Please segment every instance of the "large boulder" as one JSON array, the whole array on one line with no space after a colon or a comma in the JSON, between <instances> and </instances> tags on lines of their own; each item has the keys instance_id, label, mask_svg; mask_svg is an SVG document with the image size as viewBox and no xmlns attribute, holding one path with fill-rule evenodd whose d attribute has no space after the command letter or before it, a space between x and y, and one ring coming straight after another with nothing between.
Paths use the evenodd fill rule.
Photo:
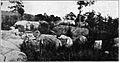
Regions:
<instances>
[{"instance_id":1,"label":"large boulder","mask_svg":"<svg viewBox=\"0 0 120 63\"><path fill-rule=\"evenodd\" d=\"M89 34L89 30L86 28L73 27L71 27L71 31L74 37L75 36L84 35L84 36Z\"/></svg>"},{"instance_id":2,"label":"large boulder","mask_svg":"<svg viewBox=\"0 0 120 63\"><path fill-rule=\"evenodd\" d=\"M20 51L20 50L17 46L12 43L8 41L2 40L0 43L1 43L0 50L0 54L4 54L3 55L10 52L14 50Z\"/></svg>"},{"instance_id":3,"label":"large boulder","mask_svg":"<svg viewBox=\"0 0 120 63\"><path fill-rule=\"evenodd\" d=\"M89 30L86 28L75 27L71 26L59 25L55 27L54 26L53 31L55 31L58 36L63 35L64 35L68 36L72 38L77 37L81 35L85 36L89 34Z\"/></svg>"},{"instance_id":4,"label":"large boulder","mask_svg":"<svg viewBox=\"0 0 120 63\"><path fill-rule=\"evenodd\" d=\"M76 22L77 26L82 27L88 26L88 23L86 22L77 22L77 24Z\"/></svg>"},{"instance_id":5,"label":"large boulder","mask_svg":"<svg viewBox=\"0 0 120 63\"><path fill-rule=\"evenodd\" d=\"M79 46L85 44L86 44L87 40L87 37L85 37L89 34L89 30L86 28L75 27L71 26L60 25L53 28L53 29L56 33L56 35L61 36L61 35L65 35L71 38L73 42L74 46L75 44ZM75 45L75 47L76 47L76 46Z\"/></svg>"},{"instance_id":6,"label":"large boulder","mask_svg":"<svg viewBox=\"0 0 120 63\"><path fill-rule=\"evenodd\" d=\"M53 35L43 34L41 35L35 39L32 39L26 38L21 46L21 51L25 53L27 55L28 59L28 61L33 61L42 59L44 55L49 55L50 53L50 55L54 53L56 53L54 51L58 50L58 47L61 46L62 46L60 40L55 37L57 36ZM53 53L51 53L52 51Z\"/></svg>"},{"instance_id":7,"label":"large boulder","mask_svg":"<svg viewBox=\"0 0 120 63\"><path fill-rule=\"evenodd\" d=\"M87 38L85 36L81 35L77 36L79 37L73 37L73 41L75 44L82 45L86 43L87 42Z\"/></svg>"},{"instance_id":8,"label":"large boulder","mask_svg":"<svg viewBox=\"0 0 120 63\"><path fill-rule=\"evenodd\" d=\"M35 50L41 50L38 48L39 44L38 42L32 42L34 41L27 39L29 38L25 38L25 39L21 45L21 48L20 48L22 52L24 52L26 54L28 62L29 61L34 61L35 60L34 56L35 58ZM34 43L35 43L35 45L31 44ZM37 45L36 46L36 44L37 44Z\"/></svg>"},{"instance_id":9,"label":"large boulder","mask_svg":"<svg viewBox=\"0 0 120 63\"><path fill-rule=\"evenodd\" d=\"M23 20L22 21L18 21L13 25L16 27L18 25L24 26L26 29L26 24L31 23L29 21Z\"/></svg>"},{"instance_id":10,"label":"large boulder","mask_svg":"<svg viewBox=\"0 0 120 63\"><path fill-rule=\"evenodd\" d=\"M32 31L37 30L40 24L39 22L31 21L30 23L32 24L30 26Z\"/></svg>"},{"instance_id":11,"label":"large boulder","mask_svg":"<svg viewBox=\"0 0 120 63\"><path fill-rule=\"evenodd\" d=\"M50 30L50 26L48 22L44 21L41 21L39 22L40 24L38 28L38 30L39 30L41 34L55 34Z\"/></svg>"},{"instance_id":12,"label":"large boulder","mask_svg":"<svg viewBox=\"0 0 120 63\"><path fill-rule=\"evenodd\" d=\"M16 50L12 51L4 55L6 57L5 62L13 62L20 61L18 62L23 61L27 61L27 57L25 53L18 51L14 51Z\"/></svg>"},{"instance_id":13,"label":"large boulder","mask_svg":"<svg viewBox=\"0 0 120 63\"><path fill-rule=\"evenodd\" d=\"M69 47L73 45L73 42L71 38L67 36L63 35L59 36L61 37L57 37L61 40L63 46L68 47Z\"/></svg>"},{"instance_id":14,"label":"large boulder","mask_svg":"<svg viewBox=\"0 0 120 63\"><path fill-rule=\"evenodd\" d=\"M16 35L10 32L6 33L2 33L2 42L3 40L2 44L4 41L8 41L4 43L11 43L18 47L20 47L20 44L24 43L23 42L23 41L20 36L16 36ZM6 44L6 46L7 46L7 45Z\"/></svg>"},{"instance_id":15,"label":"large boulder","mask_svg":"<svg viewBox=\"0 0 120 63\"><path fill-rule=\"evenodd\" d=\"M55 27L54 26L53 31L55 31L55 32L58 36L62 35L66 35L67 34L70 27L68 26L63 25L59 25Z\"/></svg>"},{"instance_id":16,"label":"large boulder","mask_svg":"<svg viewBox=\"0 0 120 63\"><path fill-rule=\"evenodd\" d=\"M72 37L73 41L79 40L80 41L85 42L86 38L85 36L89 34L89 30L86 28L73 27L71 27L71 29Z\"/></svg>"},{"instance_id":17,"label":"large boulder","mask_svg":"<svg viewBox=\"0 0 120 63\"><path fill-rule=\"evenodd\" d=\"M37 30L33 32L33 36L36 37L38 37L41 33L40 34L39 30Z\"/></svg>"},{"instance_id":18,"label":"large boulder","mask_svg":"<svg viewBox=\"0 0 120 63\"><path fill-rule=\"evenodd\" d=\"M52 47L56 49L57 48L60 46L62 46L62 44L60 40L58 39L57 39L56 35L42 34L41 35L35 38L36 39L31 39L26 37L26 38L23 43L22 45L26 45L28 47L32 47L32 49L36 50L34 51L39 51L41 46L41 45L45 47ZM24 47L23 46L23 48L24 48Z\"/></svg>"},{"instance_id":19,"label":"large boulder","mask_svg":"<svg viewBox=\"0 0 120 63\"><path fill-rule=\"evenodd\" d=\"M15 36L17 35L10 33L12 32L7 31L9 32L2 32L2 35L0 43L1 43L0 48L0 52L1 54L5 54L11 51L15 50L20 51L19 47L20 49L20 43L21 45L23 41L19 36Z\"/></svg>"},{"instance_id":20,"label":"large boulder","mask_svg":"<svg viewBox=\"0 0 120 63\"><path fill-rule=\"evenodd\" d=\"M56 35L54 35L42 34L43 35L39 35L41 36L37 38L37 40L41 41L42 44L46 46L47 45L51 43L55 44L56 47L58 47L62 45L60 40L58 39L57 39Z\"/></svg>"},{"instance_id":21,"label":"large boulder","mask_svg":"<svg viewBox=\"0 0 120 63\"><path fill-rule=\"evenodd\" d=\"M0 62L4 62L5 57L1 54L0 55Z\"/></svg>"},{"instance_id":22,"label":"large boulder","mask_svg":"<svg viewBox=\"0 0 120 63\"><path fill-rule=\"evenodd\" d=\"M25 20L21 20L23 21L17 21L14 25L15 28L19 29L20 32L25 32L26 28L28 28L26 29L30 28L30 22ZM29 24L29 25L28 26L28 24Z\"/></svg>"}]
</instances>

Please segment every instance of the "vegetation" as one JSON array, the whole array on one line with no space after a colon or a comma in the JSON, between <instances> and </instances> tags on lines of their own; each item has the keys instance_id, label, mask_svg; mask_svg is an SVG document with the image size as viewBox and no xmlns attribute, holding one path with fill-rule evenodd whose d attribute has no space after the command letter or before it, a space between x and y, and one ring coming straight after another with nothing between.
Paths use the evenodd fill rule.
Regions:
<instances>
[{"instance_id":1,"label":"vegetation","mask_svg":"<svg viewBox=\"0 0 120 63\"><path fill-rule=\"evenodd\" d=\"M86 36L88 40L87 44L81 45L79 46L81 47L76 47L76 45L73 46L69 48L61 48L56 51L49 51L44 48L44 47L40 49L42 51L36 52L34 49L35 45L29 44L23 43L23 45L21 45L21 51L22 51L27 54L28 58L28 61L76 61L83 60L81 61L88 60L96 60L94 61L101 60L118 60L118 48L114 48L112 47L113 43L113 38L119 37L118 36L119 31L118 33L119 18L114 18L114 19L110 16L105 17L101 16L101 13L95 14L97 13L93 10L92 12L86 12L86 13L82 15L81 12L82 12L82 8L90 5L94 4L94 1L89 1L91 2L85 1L78 1L77 4L79 5L78 10L79 10L79 14L77 16L72 12L71 12L65 16L65 19L70 20L75 20L75 22L76 24L80 22L87 22L88 24L88 25L81 28L85 28L89 29L89 35ZM12 26L19 20L36 21L36 22L41 21L47 21L50 26L50 29L53 29L54 25L56 22L61 20L61 18L57 16L52 15L48 16L45 12L44 15L40 14L35 15L27 14L24 13L24 8L23 10L24 4L23 6L22 2L17 2L10 1L10 3L18 3L14 6L8 8L14 9L11 11L15 11L16 12L2 11L2 30L9 30L10 28L10 26ZM93 42L96 40L103 40L103 49L99 50L95 50L91 45L92 44L93 46ZM67 35L71 36L71 32L65 32L68 33ZM104 53L107 49L107 52L109 49L109 54ZM76 27L80 27L77 25L73 26ZM22 16L22 17L20 20L19 18ZM43 45L39 46L42 47L42 46ZM76 19L73 18L75 17ZM44 27L43 29L45 29ZM70 31L70 29L68 30ZM29 41L27 42L29 43ZM19 13L16 13L17 12Z\"/></svg>"},{"instance_id":2,"label":"vegetation","mask_svg":"<svg viewBox=\"0 0 120 63\"><path fill-rule=\"evenodd\" d=\"M78 14L76 19L75 22L76 23L80 21L81 22L82 21L81 17L83 17L81 15L82 9L85 5L85 7L88 6L93 5L95 1L79 1L78 0L77 5L79 5L78 10L79 10L79 14Z\"/></svg>"},{"instance_id":3,"label":"vegetation","mask_svg":"<svg viewBox=\"0 0 120 63\"><path fill-rule=\"evenodd\" d=\"M10 3L15 4L14 6L9 6L7 7L13 10L10 12L17 12L22 16L24 13L24 9L23 8L24 6L22 1L21 0L19 1L15 0L17 1L13 0L14 1L9 0Z\"/></svg>"}]
</instances>

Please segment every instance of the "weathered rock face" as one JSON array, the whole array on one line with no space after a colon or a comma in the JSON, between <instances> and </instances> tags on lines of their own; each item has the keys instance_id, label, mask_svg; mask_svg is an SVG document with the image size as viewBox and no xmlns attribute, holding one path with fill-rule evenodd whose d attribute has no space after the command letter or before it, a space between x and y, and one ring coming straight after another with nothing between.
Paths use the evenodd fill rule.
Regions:
<instances>
[{"instance_id":1,"label":"weathered rock face","mask_svg":"<svg viewBox=\"0 0 120 63\"><path fill-rule=\"evenodd\" d=\"M20 55L24 54L22 55L26 55L24 53L20 52L20 44L24 43L23 42L23 40L19 37L21 36L17 36L9 31L7 32L2 32L2 35L0 43L0 53L1 57L0 61L3 61L3 58L4 56L4 61L25 61L27 60ZM1 56L3 55L3 57ZM19 55L19 53L20 53L20 54ZM27 57L26 56L26 58L27 58ZM21 60L21 58L22 58L22 59ZM22 53L22 54L21 54L21 53Z\"/></svg>"},{"instance_id":2,"label":"weathered rock face","mask_svg":"<svg viewBox=\"0 0 120 63\"><path fill-rule=\"evenodd\" d=\"M87 42L87 38L85 36L81 35L82 36L79 36L75 38L73 38L74 43L75 42L79 42L77 43L81 45L82 43L82 45L86 43Z\"/></svg>"},{"instance_id":3,"label":"weathered rock face","mask_svg":"<svg viewBox=\"0 0 120 63\"><path fill-rule=\"evenodd\" d=\"M43 43L43 45L47 45L51 43L55 44L56 47L59 47L61 45L61 41L60 40L55 37L57 36L51 35L42 34L41 36L36 39L42 42L40 43Z\"/></svg>"},{"instance_id":4,"label":"weathered rock face","mask_svg":"<svg viewBox=\"0 0 120 63\"><path fill-rule=\"evenodd\" d=\"M39 25L40 25L39 22L31 22L31 26L30 24L31 30L33 30L34 32L34 30L38 29Z\"/></svg>"},{"instance_id":5,"label":"weathered rock face","mask_svg":"<svg viewBox=\"0 0 120 63\"><path fill-rule=\"evenodd\" d=\"M5 62L10 62L23 61L27 61L27 57L26 54L22 53L24 52L16 51L12 51L10 52L6 54L5 53L6 60L5 58Z\"/></svg>"},{"instance_id":6,"label":"weathered rock face","mask_svg":"<svg viewBox=\"0 0 120 63\"><path fill-rule=\"evenodd\" d=\"M3 54L5 54L13 50L17 50L20 51L20 50L17 46L12 43L8 41L3 40L0 42L1 44L0 49L0 53Z\"/></svg>"},{"instance_id":7,"label":"weathered rock face","mask_svg":"<svg viewBox=\"0 0 120 63\"><path fill-rule=\"evenodd\" d=\"M21 52L20 51L19 47L18 47L14 44L13 43L8 41L2 40L0 43L1 43L0 50L0 58L1 56L0 61L6 61L8 62L15 61L13 62L18 61L26 61L27 58L25 54ZM23 56L24 54L24 58Z\"/></svg>"},{"instance_id":8,"label":"weathered rock face","mask_svg":"<svg viewBox=\"0 0 120 63\"><path fill-rule=\"evenodd\" d=\"M87 35L89 32L90 31L86 28L82 28L70 26L63 25L59 25L53 28L53 30L58 34L67 34L67 32L70 28L70 32L71 31L73 35Z\"/></svg>"},{"instance_id":9,"label":"weathered rock face","mask_svg":"<svg viewBox=\"0 0 120 63\"><path fill-rule=\"evenodd\" d=\"M16 27L19 31L20 32L25 32L26 30L26 28L25 27L21 25L17 25Z\"/></svg>"},{"instance_id":10,"label":"weathered rock face","mask_svg":"<svg viewBox=\"0 0 120 63\"><path fill-rule=\"evenodd\" d=\"M50 25L47 23L49 22L43 21L38 22L41 24L38 26L38 31L39 29L40 33L45 34L53 34L55 33L50 30Z\"/></svg>"},{"instance_id":11,"label":"weathered rock face","mask_svg":"<svg viewBox=\"0 0 120 63\"><path fill-rule=\"evenodd\" d=\"M4 62L5 57L1 54L0 55L0 62Z\"/></svg>"},{"instance_id":12,"label":"weathered rock face","mask_svg":"<svg viewBox=\"0 0 120 63\"><path fill-rule=\"evenodd\" d=\"M89 30L86 28L73 27L71 27L71 31L74 37L75 36L84 35L88 35L89 34Z\"/></svg>"},{"instance_id":13,"label":"weathered rock face","mask_svg":"<svg viewBox=\"0 0 120 63\"><path fill-rule=\"evenodd\" d=\"M20 47L20 44L22 44L23 43L23 41L20 36L16 36L15 34L12 33L12 32L8 32L8 33L2 33L2 40L1 43L5 44L4 46L9 46L9 44L12 44L15 45L16 47ZM6 44L8 44L6 45ZM5 42L4 42L5 41ZM12 47L12 46L11 47Z\"/></svg>"},{"instance_id":14,"label":"weathered rock face","mask_svg":"<svg viewBox=\"0 0 120 63\"><path fill-rule=\"evenodd\" d=\"M77 44L86 44L84 43L88 40L87 39L85 36L89 34L89 30L86 28L82 28L70 26L60 25L53 28L53 29L56 33L58 36L63 35L70 36L68 37L72 38L72 41Z\"/></svg>"},{"instance_id":15,"label":"weathered rock face","mask_svg":"<svg viewBox=\"0 0 120 63\"><path fill-rule=\"evenodd\" d=\"M56 38L57 37L53 35L43 34L40 36L36 38L38 39L26 39L21 46L21 51L27 54L28 60L29 61L33 61L39 59L43 59L41 58L37 58L42 56L40 55L44 55L48 53L49 54L48 50L49 51L55 51L60 45L61 47L61 43L60 40ZM44 53L45 52L47 53Z\"/></svg>"},{"instance_id":16,"label":"weathered rock face","mask_svg":"<svg viewBox=\"0 0 120 63\"><path fill-rule=\"evenodd\" d=\"M71 30L72 34L72 38L74 42L79 42L79 44L82 44L86 42L87 40L88 39L84 36L88 35L89 31L87 28L82 28L72 27Z\"/></svg>"},{"instance_id":17,"label":"weathered rock face","mask_svg":"<svg viewBox=\"0 0 120 63\"><path fill-rule=\"evenodd\" d=\"M37 30L33 32L33 36L36 37L38 37L41 33L40 34L39 30Z\"/></svg>"},{"instance_id":18,"label":"weathered rock face","mask_svg":"<svg viewBox=\"0 0 120 63\"><path fill-rule=\"evenodd\" d=\"M40 23L39 27L39 31L44 34L48 33L49 25L47 22L44 22Z\"/></svg>"},{"instance_id":19,"label":"weathered rock face","mask_svg":"<svg viewBox=\"0 0 120 63\"><path fill-rule=\"evenodd\" d=\"M61 36L57 38L61 39L62 45L62 46L69 47L73 45L73 42L71 38L67 36L63 35L61 35Z\"/></svg>"},{"instance_id":20,"label":"weathered rock face","mask_svg":"<svg viewBox=\"0 0 120 63\"><path fill-rule=\"evenodd\" d=\"M79 37L77 36L83 35L84 36L89 34L89 30L86 28L82 28L70 26L60 25L53 28L53 29L56 33L56 34L60 36L61 35L70 35L71 33L72 38L75 37Z\"/></svg>"},{"instance_id":21,"label":"weathered rock face","mask_svg":"<svg viewBox=\"0 0 120 63\"><path fill-rule=\"evenodd\" d=\"M29 61L34 61L35 52L34 48L35 48L34 44L33 46L30 41L24 41L22 45L21 43L21 48L20 48L22 52L24 52L26 54L28 62Z\"/></svg>"},{"instance_id":22,"label":"weathered rock face","mask_svg":"<svg viewBox=\"0 0 120 63\"><path fill-rule=\"evenodd\" d=\"M62 35L66 35L68 33L69 27L70 26L61 25L59 25L55 27L54 26L53 31L55 31L55 32L58 36Z\"/></svg>"}]
</instances>

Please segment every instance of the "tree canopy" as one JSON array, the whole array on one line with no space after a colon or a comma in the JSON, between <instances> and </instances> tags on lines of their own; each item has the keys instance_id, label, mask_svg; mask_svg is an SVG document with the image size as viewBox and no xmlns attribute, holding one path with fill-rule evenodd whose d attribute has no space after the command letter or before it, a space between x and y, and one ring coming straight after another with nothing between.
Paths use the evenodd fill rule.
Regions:
<instances>
[{"instance_id":1,"label":"tree canopy","mask_svg":"<svg viewBox=\"0 0 120 63\"><path fill-rule=\"evenodd\" d=\"M17 1L19 0L12 0L14 1L10 0L8 1L12 4L16 4L13 6L8 6L8 8L12 9L12 12L17 12L22 16L24 13L25 12L23 8L24 6L22 1L21 0Z\"/></svg>"}]
</instances>

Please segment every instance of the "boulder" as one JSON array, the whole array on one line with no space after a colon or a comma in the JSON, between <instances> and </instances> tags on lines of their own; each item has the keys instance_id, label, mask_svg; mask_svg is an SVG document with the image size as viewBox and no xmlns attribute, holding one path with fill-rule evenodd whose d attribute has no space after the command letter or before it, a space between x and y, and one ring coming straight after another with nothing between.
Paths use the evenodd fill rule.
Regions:
<instances>
[{"instance_id":1,"label":"boulder","mask_svg":"<svg viewBox=\"0 0 120 63\"><path fill-rule=\"evenodd\" d=\"M17 47L20 47L20 44L24 43L23 42L23 41L20 36L16 36L16 35L11 33L7 34L8 33L4 34L6 33L2 34L2 39L3 43L2 41L3 44L5 40L5 45L7 43L10 44L8 43L13 44ZM6 42L6 41L7 41L8 42ZM12 46L11 45L11 47L12 47Z\"/></svg>"},{"instance_id":2,"label":"boulder","mask_svg":"<svg viewBox=\"0 0 120 63\"><path fill-rule=\"evenodd\" d=\"M73 37L73 41L74 43L77 42L79 44L85 44L87 42L87 38L85 36L81 35L77 36L79 37Z\"/></svg>"},{"instance_id":3,"label":"boulder","mask_svg":"<svg viewBox=\"0 0 120 63\"><path fill-rule=\"evenodd\" d=\"M60 40L58 39L57 39L56 35L54 35L42 34L43 35L39 35L41 36L36 39L40 41L42 41L40 42L44 45L49 45L47 44L51 43L55 44L56 47L58 47L62 45Z\"/></svg>"},{"instance_id":4,"label":"boulder","mask_svg":"<svg viewBox=\"0 0 120 63\"><path fill-rule=\"evenodd\" d=\"M18 62L23 61L27 61L27 57L25 53L18 51L14 51L16 50L10 52L6 54L5 53L6 60L5 58L5 62L13 62L20 61Z\"/></svg>"},{"instance_id":5,"label":"boulder","mask_svg":"<svg viewBox=\"0 0 120 63\"><path fill-rule=\"evenodd\" d=\"M47 55L51 54L50 55L54 53L56 52L53 52L57 50L55 49L58 49L59 46L63 46L62 45L59 39L56 38L56 35L55 35L41 34L40 36L35 39L32 39L26 38L21 46L21 51L25 53L27 55L28 59L28 61L33 61L38 60L43 58L43 56L47 54ZM53 53L51 53L52 51Z\"/></svg>"},{"instance_id":6,"label":"boulder","mask_svg":"<svg viewBox=\"0 0 120 63\"><path fill-rule=\"evenodd\" d=\"M36 37L38 37L41 33L40 34L39 30L37 30L33 32L33 36Z\"/></svg>"},{"instance_id":7,"label":"boulder","mask_svg":"<svg viewBox=\"0 0 120 63\"><path fill-rule=\"evenodd\" d=\"M38 28L39 31L43 34L49 34L50 32L50 25L45 21L41 21L39 22L40 24Z\"/></svg>"},{"instance_id":8,"label":"boulder","mask_svg":"<svg viewBox=\"0 0 120 63\"><path fill-rule=\"evenodd\" d=\"M59 25L55 27L54 26L53 31L55 31L57 35L67 35L68 33L73 35L72 36L87 35L89 34L89 30L86 28L75 27L71 26Z\"/></svg>"},{"instance_id":9,"label":"boulder","mask_svg":"<svg viewBox=\"0 0 120 63\"><path fill-rule=\"evenodd\" d=\"M32 50L36 51L40 51L40 47L43 47L41 46L48 48L52 49L52 48L56 49L60 46L62 46L61 41L58 39L57 39L56 35L55 35L41 34L40 36L35 38L36 39L31 39L29 38L24 40L24 44L23 42L22 46L23 50L25 47L23 47L25 44L27 48L31 48L32 46Z\"/></svg>"},{"instance_id":10,"label":"boulder","mask_svg":"<svg viewBox=\"0 0 120 63\"><path fill-rule=\"evenodd\" d=\"M68 33L69 27L70 26L61 25L59 25L55 27L54 26L53 31L55 31L55 32L58 36L62 35L66 35Z\"/></svg>"},{"instance_id":11,"label":"boulder","mask_svg":"<svg viewBox=\"0 0 120 63\"><path fill-rule=\"evenodd\" d=\"M3 40L0 42L1 44L0 49L0 53L3 54L5 54L13 50L15 50L20 51L20 50L17 46L12 43L8 41Z\"/></svg>"},{"instance_id":12,"label":"boulder","mask_svg":"<svg viewBox=\"0 0 120 63\"><path fill-rule=\"evenodd\" d=\"M1 54L0 55L0 62L4 62L5 57Z\"/></svg>"},{"instance_id":13,"label":"boulder","mask_svg":"<svg viewBox=\"0 0 120 63\"><path fill-rule=\"evenodd\" d=\"M71 27L71 31L73 36L86 35L88 35L89 34L89 30L86 28L73 27Z\"/></svg>"},{"instance_id":14,"label":"boulder","mask_svg":"<svg viewBox=\"0 0 120 63\"><path fill-rule=\"evenodd\" d=\"M40 24L39 22L29 22L32 24L30 26L32 31L36 30L36 28L37 30Z\"/></svg>"},{"instance_id":15,"label":"boulder","mask_svg":"<svg viewBox=\"0 0 120 63\"><path fill-rule=\"evenodd\" d=\"M64 45L66 45L64 46L69 47L73 45L73 42L71 38L67 36L63 35L62 34L59 38L58 36L59 39L64 40L66 41L61 41L63 46Z\"/></svg>"}]
</instances>

